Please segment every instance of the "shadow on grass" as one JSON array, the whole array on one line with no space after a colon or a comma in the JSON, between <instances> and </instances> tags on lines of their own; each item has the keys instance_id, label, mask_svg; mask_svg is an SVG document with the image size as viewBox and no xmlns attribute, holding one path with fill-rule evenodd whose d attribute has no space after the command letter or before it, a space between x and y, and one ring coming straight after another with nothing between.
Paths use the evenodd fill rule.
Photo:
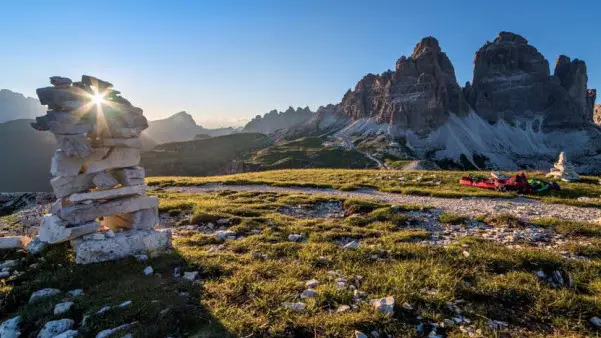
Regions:
<instances>
[{"instance_id":1,"label":"shadow on grass","mask_svg":"<svg viewBox=\"0 0 601 338\"><path fill-rule=\"evenodd\" d=\"M166 254L140 262L132 257L117 261L85 265L75 265L72 251L67 243L53 246L42 253L41 257L35 258L23 252L9 251L0 251L0 260L13 259L20 261L15 270L25 272L16 278L5 280L0 289L0 317L3 321L18 315L22 318L19 328L23 337L35 337L37 333L46 322L69 317L75 321L74 330L78 330L81 337L94 337L99 331L115 328L128 323L137 323L120 331L115 337L131 333L136 337L192 336L201 337L227 337L234 336L201 303L202 288L199 284L180 278L173 278L174 268L179 267L186 271L185 260L175 252ZM61 294L28 304L31 293L43 288L53 288L61 290ZM67 300L72 301L74 305L64 314L54 314L54 305ZM67 291L81 288L85 294L80 297L69 297ZM155 274L148 276L144 275L143 271L146 266L152 266ZM101 313L97 313L102 307L111 307ZM131 300L129 305L119 307L119 305ZM83 326L83 316L90 316L85 321Z\"/></svg>"}]
</instances>

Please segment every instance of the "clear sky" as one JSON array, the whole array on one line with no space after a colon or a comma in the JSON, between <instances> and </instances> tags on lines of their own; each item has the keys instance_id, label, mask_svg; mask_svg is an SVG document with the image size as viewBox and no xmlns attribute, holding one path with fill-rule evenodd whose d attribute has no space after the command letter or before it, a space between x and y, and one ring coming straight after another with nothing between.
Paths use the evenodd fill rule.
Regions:
<instances>
[{"instance_id":1,"label":"clear sky","mask_svg":"<svg viewBox=\"0 0 601 338\"><path fill-rule=\"evenodd\" d=\"M48 77L54 75L70 76L74 79L85 73L110 81L134 104L143 108L150 119L162 118L185 109L205 126L227 125L275 109L284 109L290 106L308 106L314 109L321 105L339 102L343 94L368 72L379 73L393 68L398 57L410 54L415 44L424 36L435 36L453 63L461 86L471 78L474 53L487 40L493 40L499 31L506 30L521 34L543 53L552 66L559 53L587 61L590 88L601 88L601 1L509 0L488 1L436 0L427 1L281 0L188 0L52 1L4 0L0 7L0 87L34 96L36 88L48 85Z\"/></svg>"}]
</instances>

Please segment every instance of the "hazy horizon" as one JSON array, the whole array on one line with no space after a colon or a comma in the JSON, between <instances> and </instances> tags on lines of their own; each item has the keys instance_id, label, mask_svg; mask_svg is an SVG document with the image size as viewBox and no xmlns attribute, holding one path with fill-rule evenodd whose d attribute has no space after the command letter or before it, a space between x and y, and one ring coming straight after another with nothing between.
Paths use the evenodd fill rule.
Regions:
<instances>
[{"instance_id":1,"label":"hazy horizon","mask_svg":"<svg viewBox=\"0 0 601 338\"><path fill-rule=\"evenodd\" d=\"M273 110L309 106L313 111L321 105L339 102L343 94L368 73L380 73L393 68L400 55L409 55L417 42L423 37L431 35L436 37L454 65L460 86L471 79L474 53L488 40L493 40L499 31L511 31L522 35L548 59L552 69L556 57L562 54L587 61L590 88L601 88L601 47L594 21L601 4L593 1L573 6L557 1L545 2L544 6L516 1L488 4L477 1L466 1L460 6L442 1L424 3L392 1L369 3L354 1L334 2L226 1L215 3L200 3L147 1L141 7L137 1L106 1L102 3L24 1L5 4L0 26L6 33L0 39L7 52L0 55L5 71L0 80L0 87L34 97L36 88L48 85L48 76L59 75L78 79L84 73L112 82L134 105L141 107L150 120L161 119L183 110L191 114L198 124L209 128L241 125L255 116Z\"/></svg>"}]
</instances>

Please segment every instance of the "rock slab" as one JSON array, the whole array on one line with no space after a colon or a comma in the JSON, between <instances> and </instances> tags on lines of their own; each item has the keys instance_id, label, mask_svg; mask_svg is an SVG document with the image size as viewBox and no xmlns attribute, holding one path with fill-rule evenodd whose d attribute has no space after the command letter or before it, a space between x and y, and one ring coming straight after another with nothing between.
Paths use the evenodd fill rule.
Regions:
<instances>
[{"instance_id":1,"label":"rock slab","mask_svg":"<svg viewBox=\"0 0 601 338\"><path fill-rule=\"evenodd\" d=\"M171 231L167 230L156 231L154 230L130 230L116 233L114 238L106 238L102 240L82 239L78 239L70 241L76 253L76 264L87 264L119 259L129 256L133 256L150 252L156 252L165 250L171 247Z\"/></svg>"}]
</instances>

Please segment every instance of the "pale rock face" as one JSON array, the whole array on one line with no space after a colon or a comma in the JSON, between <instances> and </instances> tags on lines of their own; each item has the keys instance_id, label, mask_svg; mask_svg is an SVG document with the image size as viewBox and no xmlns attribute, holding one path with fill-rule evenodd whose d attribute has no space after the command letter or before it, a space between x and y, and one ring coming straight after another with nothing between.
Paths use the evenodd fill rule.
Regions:
<instances>
[{"instance_id":1,"label":"pale rock face","mask_svg":"<svg viewBox=\"0 0 601 338\"><path fill-rule=\"evenodd\" d=\"M69 330L74 326L75 322L71 319L61 319L59 320L51 321L46 323L43 327L38 334L37 338L52 338Z\"/></svg>"},{"instance_id":2,"label":"pale rock face","mask_svg":"<svg viewBox=\"0 0 601 338\"><path fill-rule=\"evenodd\" d=\"M104 217L102 224L107 227L114 230L123 229L137 229L142 230L154 228L159 222L158 207L135 211L131 213L115 215Z\"/></svg>"},{"instance_id":3,"label":"pale rock face","mask_svg":"<svg viewBox=\"0 0 601 338\"><path fill-rule=\"evenodd\" d=\"M190 272L184 272L183 278L190 281L194 281L198 278L199 272L197 271L194 271Z\"/></svg>"},{"instance_id":4,"label":"pale rock face","mask_svg":"<svg viewBox=\"0 0 601 338\"><path fill-rule=\"evenodd\" d=\"M144 184L145 172L144 168L137 166L133 166L135 167L112 170L111 173L116 177L120 184L127 186L130 186Z\"/></svg>"},{"instance_id":5,"label":"pale rock face","mask_svg":"<svg viewBox=\"0 0 601 338\"><path fill-rule=\"evenodd\" d=\"M285 302L281 304L283 307L291 310L297 312L303 311L306 307L306 304L298 302L298 303Z\"/></svg>"},{"instance_id":6,"label":"pale rock face","mask_svg":"<svg viewBox=\"0 0 601 338\"><path fill-rule=\"evenodd\" d=\"M0 337L5 338L17 338L21 335L19 330L19 326L21 322L21 318L22 317L18 316L7 320L0 324Z\"/></svg>"},{"instance_id":7,"label":"pale rock face","mask_svg":"<svg viewBox=\"0 0 601 338\"><path fill-rule=\"evenodd\" d=\"M85 193L77 193L73 194L66 199L72 203L76 203L85 201L90 200L106 200L127 197L137 195L144 195L145 190L147 186L141 185L137 186L128 186L107 190L94 191Z\"/></svg>"},{"instance_id":8,"label":"pale rock face","mask_svg":"<svg viewBox=\"0 0 601 338\"><path fill-rule=\"evenodd\" d=\"M88 234L96 232L100 227L100 223L95 221L88 222L77 226L71 226L56 215L46 214L41 222L39 236L40 241L53 244L67 241Z\"/></svg>"},{"instance_id":9,"label":"pale rock face","mask_svg":"<svg viewBox=\"0 0 601 338\"><path fill-rule=\"evenodd\" d=\"M98 188L102 190L106 190L114 188L115 186L119 184L119 183L116 178L109 173L107 172L101 172L93 176L92 183Z\"/></svg>"},{"instance_id":10,"label":"pale rock face","mask_svg":"<svg viewBox=\"0 0 601 338\"><path fill-rule=\"evenodd\" d=\"M84 170L85 173L94 173L110 169L130 167L139 165L140 159L140 150L133 148L113 148L109 151L108 155L101 159L92 162L88 161ZM105 148L96 148L100 150Z\"/></svg>"},{"instance_id":11,"label":"pale rock face","mask_svg":"<svg viewBox=\"0 0 601 338\"><path fill-rule=\"evenodd\" d=\"M55 137L60 148L68 157L84 158L90 155L92 149L87 138L84 134L62 135L56 134Z\"/></svg>"},{"instance_id":12,"label":"pale rock face","mask_svg":"<svg viewBox=\"0 0 601 338\"><path fill-rule=\"evenodd\" d=\"M25 236L10 236L8 237L0 237L0 249L20 249L24 248L29 244L31 240L29 237Z\"/></svg>"},{"instance_id":13,"label":"pale rock face","mask_svg":"<svg viewBox=\"0 0 601 338\"><path fill-rule=\"evenodd\" d=\"M576 172L574 167L567 159L567 157L563 151L559 155L558 161L554 165L554 166L546 176L549 177L553 177L561 180L567 182L574 182L580 180L579 176Z\"/></svg>"},{"instance_id":14,"label":"pale rock face","mask_svg":"<svg viewBox=\"0 0 601 338\"><path fill-rule=\"evenodd\" d=\"M94 202L90 204L81 204L64 207L59 212L59 217L71 224L76 224L93 220L97 218L113 215L133 212L144 209L154 208L158 206L159 202L157 197L138 196L136 197L123 198L106 202L104 203Z\"/></svg>"},{"instance_id":15,"label":"pale rock face","mask_svg":"<svg viewBox=\"0 0 601 338\"><path fill-rule=\"evenodd\" d=\"M94 186L93 179L96 176L93 174L80 174L82 175L70 176L61 176L52 178L50 182L54 192L57 198L63 198L71 194L88 190Z\"/></svg>"},{"instance_id":16,"label":"pale rock face","mask_svg":"<svg viewBox=\"0 0 601 338\"><path fill-rule=\"evenodd\" d=\"M65 151L59 150L53 155L51 165L51 174L54 176L77 176L83 171L83 167L86 163L100 161L109 152L109 148L95 148L93 152L91 152L89 156L83 158L69 157Z\"/></svg>"},{"instance_id":17,"label":"pale rock face","mask_svg":"<svg viewBox=\"0 0 601 338\"><path fill-rule=\"evenodd\" d=\"M75 250L76 254L76 263L81 264L87 264L119 259L129 256L133 256L149 252L156 252L165 250L171 247L171 232L167 230L160 231L148 230L132 230L116 233L114 238L108 238L99 241L79 239L73 240L71 243Z\"/></svg>"}]
</instances>

